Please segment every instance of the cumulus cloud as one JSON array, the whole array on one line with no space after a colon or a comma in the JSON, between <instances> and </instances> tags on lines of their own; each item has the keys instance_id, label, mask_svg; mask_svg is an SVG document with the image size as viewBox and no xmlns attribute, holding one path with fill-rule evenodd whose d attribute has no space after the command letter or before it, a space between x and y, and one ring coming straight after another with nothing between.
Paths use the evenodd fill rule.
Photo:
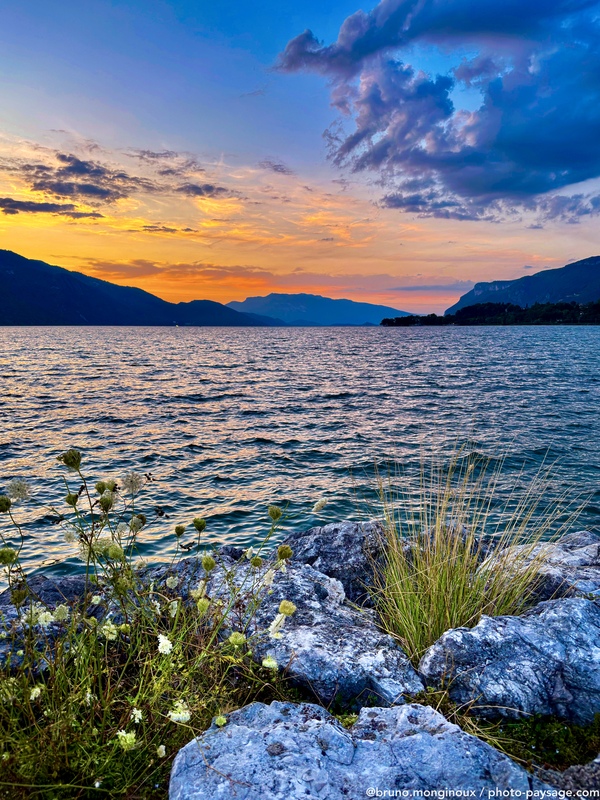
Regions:
<instances>
[{"instance_id":1,"label":"cumulus cloud","mask_svg":"<svg viewBox=\"0 0 600 800\"><path fill-rule=\"evenodd\" d=\"M421 215L455 219L498 220L528 211L539 215L538 224L554 218L569 222L600 212L597 194L570 194L568 187L600 176L600 20L597 0L402 0L383 0L369 13L358 11L344 21L336 41L325 45L309 29L290 41L278 61L280 71L310 70L326 76L331 82L332 104L353 126L349 133L342 124L326 133L333 162L355 172L375 172L387 188L381 205ZM445 75L429 74L407 60L418 57L421 46L438 47L456 57L456 66ZM457 88L480 91L481 103L475 111L456 108Z\"/></svg>"}]
</instances>

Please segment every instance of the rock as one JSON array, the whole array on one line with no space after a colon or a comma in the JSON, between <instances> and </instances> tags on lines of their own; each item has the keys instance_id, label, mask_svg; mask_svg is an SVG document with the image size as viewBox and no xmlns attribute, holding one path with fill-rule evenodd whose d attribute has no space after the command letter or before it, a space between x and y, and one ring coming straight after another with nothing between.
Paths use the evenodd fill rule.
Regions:
<instances>
[{"instance_id":1,"label":"rock","mask_svg":"<svg viewBox=\"0 0 600 800\"><path fill-rule=\"evenodd\" d=\"M583 598L569 598L543 602L520 617L504 616L493 618L484 616L474 629L459 628L448 631L425 652L418 669L429 686L448 685L451 700L461 704L473 703L473 711L488 718L502 717L517 718L525 714L553 715L577 723L589 723L600 710L600 604Z\"/></svg>"},{"instance_id":2,"label":"rock","mask_svg":"<svg viewBox=\"0 0 600 800\"><path fill-rule=\"evenodd\" d=\"M351 602L368 606L372 605L366 586L373 586L373 565L380 560L383 552L382 544L384 533L381 523L376 522L357 523L346 521L293 533L284 542L292 547L294 554L294 561L308 564L324 574L341 582L347 597Z\"/></svg>"},{"instance_id":3,"label":"rock","mask_svg":"<svg viewBox=\"0 0 600 800\"><path fill-rule=\"evenodd\" d=\"M404 653L391 636L380 631L371 610L356 611L344 603L344 591L340 582L324 575L308 565L289 565L285 574L277 573L272 588L274 593L266 595L256 615L257 625L265 630L275 617L281 600L290 600L298 607L293 616L287 619L281 633L281 639L261 639L254 649L258 660L270 655L282 666L287 665L287 673L295 682L311 692L326 705L335 700L345 705L388 704L405 702L405 695L412 696L423 690L423 684Z\"/></svg>"},{"instance_id":4,"label":"rock","mask_svg":"<svg viewBox=\"0 0 600 800\"><path fill-rule=\"evenodd\" d=\"M600 789L600 754L597 758L587 764L571 766L562 772L551 770L540 769L537 773L539 779L565 792L572 792L571 796L586 796L581 794L581 790Z\"/></svg>"},{"instance_id":5,"label":"rock","mask_svg":"<svg viewBox=\"0 0 600 800\"><path fill-rule=\"evenodd\" d=\"M541 543L532 549L526 545L516 546L500 552L483 563L485 568L493 565L495 560L501 560L502 564L510 563L506 554L513 554L515 558L525 551L532 550L521 557L520 563L522 567L529 564L534 558L543 557L539 572L540 582L536 589L536 595L539 600L553 599L565 596L600 596L600 536L587 531L581 531L565 535L554 543Z\"/></svg>"},{"instance_id":6,"label":"rock","mask_svg":"<svg viewBox=\"0 0 600 800\"><path fill-rule=\"evenodd\" d=\"M323 574L307 564L297 563L292 559L284 571L274 570L272 585L267 580L268 563L256 570L246 559L236 562L221 553L207 587L207 596L223 602L226 607L231 604L230 581L234 582L239 592L226 636L233 627L257 638L252 643L253 656L258 663L270 655L295 683L323 703L337 702L347 707L378 704L404 703L406 696L413 696L423 690L423 684L404 652L392 637L378 630L374 614L370 609L356 610L345 603L345 592L340 582ZM198 559L187 559L173 568L153 567L145 574L144 580L153 581L164 593L166 577L175 573L180 581L172 593L186 599L205 575ZM280 638L270 638L266 632L277 615L281 600L292 601L298 610L285 621ZM258 608L253 596L260 600Z\"/></svg>"},{"instance_id":7,"label":"rock","mask_svg":"<svg viewBox=\"0 0 600 800\"><path fill-rule=\"evenodd\" d=\"M169 800L209 800L235 798L239 800L303 800L314 798L333 800L362 800L366 797L414 796L413 791L429 791L433 797L441 790L471 790L486 798L485 790L514 790L512 796L526 796L527 792L536 791L536 800L551 796L551 788L531 776L507 757L449 722L432 708L414 704L390 708L363 708L355 725L348 731L323 708L314 705L274 702L270 705L255 703L231 714L224 728L212 727L178 752L171 770Z\"/></svg>"},{"instance_id":8,"label":"rock","mask_svg":"<svg viewBox=\"0 0 600 800\"><path fill-rule=\"evenodd\" d=\"M51 609L61 604L74 605L78 603L84 598L86 590L85 576L79 575L58 577L54 578L43 575L35 575L28 579L28 586L34 595L35 599ZM0 593L0 608L5 608L11 604L11 592L7 589ZM92 591L95 587L88 583L88 591Z\"/></svg>"}]
</instances>

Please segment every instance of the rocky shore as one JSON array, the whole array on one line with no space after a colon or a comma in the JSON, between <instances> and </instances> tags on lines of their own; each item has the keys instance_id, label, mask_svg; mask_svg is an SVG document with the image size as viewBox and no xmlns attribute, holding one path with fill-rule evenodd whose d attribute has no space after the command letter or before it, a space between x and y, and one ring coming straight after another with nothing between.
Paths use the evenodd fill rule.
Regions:
<instances>
[{"instance_id":1,"label":"rocky shore","mask_svg":"<svg viewBox=\"0 0 600 800\"><path fill-rule=\"evenodd\" d=\"M600 710L600 536L586 531L571 534L545 547L538 605L518 617L483 617L476 627L449 630L426 651L416 669L393 638L380 630L366 587L372 582L372 570L382 556L378 524L343 522L292 534L287 540L294 554L286 570L278 570L253 619L253 624L267 628L283 599L292 602L298 610L286 621L280 638L264 640L252 654L258 661L271 656L285 672L307 702L254 704L229 714L226 726L213 726L179 752L173 764L169 795L172 800L223 798L290 800L313 798L414 797L444 790L464 791L462 796L493 797L494 790L513 791L512 797L556 797L558 788L573 791L600 788L600 762L573 767L561 774L547 770L532 774L491 746L461 730L432 708L414 701L428 687L447 689L451 701L468 706L483 719L518 719L535 713L579 724L589 723ZM35 591L49 607L82 601L85 584L80 577L62 579L36 578ZM145 572L145 579L159 581L176 572L180 597L185 601L199 581L199 560L189 557L173 567L155 566ZM235 581L246 581L250 565L235 548L222 548L207 591L216 591L224 571L237 562ZM15 622L16 613L6 593L0 596L1 626ZM346 729L331 712L356 712L357 721ZM0 662L7 657L8 639L0 638Z\"/></svg>"}]
</instances>

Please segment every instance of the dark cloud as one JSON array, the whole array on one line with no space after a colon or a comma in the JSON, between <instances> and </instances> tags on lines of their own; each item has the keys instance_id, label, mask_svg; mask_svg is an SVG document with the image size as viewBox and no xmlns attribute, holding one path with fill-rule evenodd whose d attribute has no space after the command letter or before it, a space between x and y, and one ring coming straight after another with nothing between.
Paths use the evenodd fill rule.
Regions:
<instances>
[{"instance_id":1,"label":"dark cloud","mask_svg":"<svg viewBox=\"0 0 600 800\"><path fill-rule=\"evenodd\" d=\"M199 184L195 183L186 183L176 188L177 192L189 197L208 197L213 198L233 196L235 193L228 189L223 187L208 183Z\"/></svg>"},{"instance_id":2,"label":"dark cloud","mask_svg":"<svg viewBox=\"0 0 600 800\"><path fill-rule=\"evenodd\" d=\"M0 210L7 215L15 215L19 213L46 213L57 214L75 219L84 218L102 218L103 215L97 212L92 212L78 211L73 204L65 204L45 202L27 201L21 201L10 198L0 198Z\"/></svg>"},{"instance_id":3,"label":"dark cloud","mask_svg":"<svg viewBox=\"0 0 600 800\"><path fill-rule=\"evenodd\" d=\"M129 156L136 159L145 164L151 166L156 170L157 174L163 177L185 177L197 173L203 173L206 171L191 153L168 150L156 151L141 149L128 151Z\"/></svg>"},{"instance_id":4,"label":"dark cloud","mask_svg":"<svg viewBox=\"0 0 600 800\"><path fill-rule=\"evenodd\" d=\"M83 160L72 154L56 153L56 164L45 164L17 163L12 165L11 169L21 174L33 190L62 198L71 198L94 202L112 202L129 196L136 191L155 192L158 188L154 182L146 178L132 175L120 169L113 169L95 161Z\"/></svg>"},{"instance_id":5,"label":"dark cloud","mask_svg":"<svg viewBox=\"0 0 600 800\"><path fill-rule=\"evenodd\" d=\"M497 220L529 211L539 215L538 225L552 218L572 222L600 211L599 197L557 194L573 184L600 177L600 21L597 0L392 0L382 0L370 13L358 12L345 19L335 43L324 45L308 30L289 42L278 63L283 71L312 70L331 79L333 105L354 124L349 133L341 125L326 132L332 160L340 167L377 173L381 182L389 188L381 204L419 214L456 219ZM449 75L427 75L403 59L408 44L440 45L447 53L456 48L458 62ZM476 111L457 110L453 101L460 86L480 91L482 102ZM465 44L472 55L464 57Z\"/></svg>"},{"instance_id":6,"label":"dark cloud","mask_svg":"<svg viewBox=\"0 0 600 800\"><path fill-rule=\"evenodd\" d=\"M259 166L263 169L288 176L294 175L295 174L293 170L282 162L269 159L266 159L259 162Z\"/></svg>"}]
</instances>

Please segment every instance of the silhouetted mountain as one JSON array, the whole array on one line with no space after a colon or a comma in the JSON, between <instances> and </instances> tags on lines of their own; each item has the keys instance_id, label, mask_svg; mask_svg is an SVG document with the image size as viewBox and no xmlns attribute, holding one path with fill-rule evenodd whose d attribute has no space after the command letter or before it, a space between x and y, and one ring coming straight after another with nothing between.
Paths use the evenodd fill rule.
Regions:
<instances>
[{"instance_id":1,"label":"silhouetted mountain","mask_svg":"<svg viewBox=\"0 0 600 800\"><path fill-rule=\"evenodd\" d=\"M498 281L477 283L472 290L461 297L458 302L446 310L445 314L453 314L459 309L479 303L511 303L524 308L539 303L575 302L579 304L586 304L600 299L600 256L593 256L556 269L546 270L511 281Z\"/></svg>"},{"instance_id":2,"label":"silhouetted mountain","mask_svg":"<svg viewBox=\"0 0 600 800\"><path fill-rule=\"evenodd\" d=\"M0 325L126 325L163 326L182 325L205 326L241 326L282 325L280 321L254 315L240 313L220 303L204 300L172 304L138 288L120 286L39 261L27 259L11 251L0 250Z\"/></svg>"},{"instance_id":3,"label":"silhouetted mountain","mask_svg":"<svg viewBox=\"0 0 600 800\"><path fill-rule=\"evenodd\" d=\"M408 313L390 307L342 299L333 299L322 296L302 293L294 294L272 293L266 296L249 297L243 302L230 302L227 306L240 312L264 314L282 320L288 325L309 326L350 325L379 325L383 317L402 316Z\"/></svg>"}]
</instances>

